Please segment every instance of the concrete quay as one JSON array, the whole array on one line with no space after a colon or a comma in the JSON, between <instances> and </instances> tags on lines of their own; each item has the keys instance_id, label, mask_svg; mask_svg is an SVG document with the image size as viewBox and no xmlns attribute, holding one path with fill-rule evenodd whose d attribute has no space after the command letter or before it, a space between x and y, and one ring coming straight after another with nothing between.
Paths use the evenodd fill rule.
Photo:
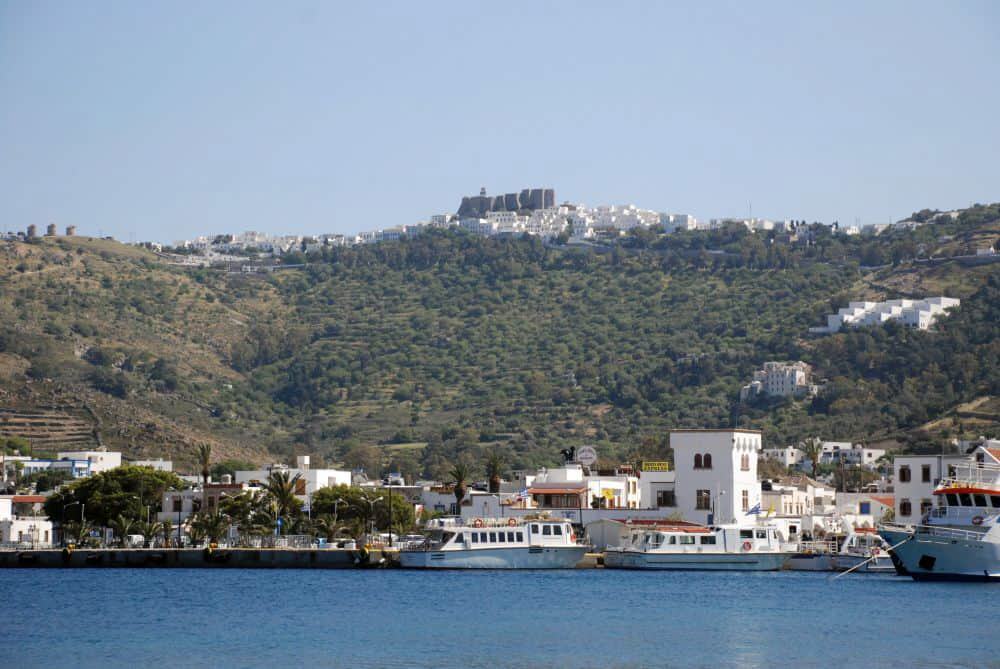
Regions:
<instances>
[{"instance_id":1,"label":"concrete quay","mask_svg":"<svg viewBox=\"0 0 1000 669\"><path fill-rule=\"evenodd\" d=\"M265 568L288 569L343 569L387 566L390 562L377 548L370 551L341 549L233 548L134 549L116 548L95 549L87 548L70 549L33 549L0 551L0 568Z\"/></svg>"}]
</instances>

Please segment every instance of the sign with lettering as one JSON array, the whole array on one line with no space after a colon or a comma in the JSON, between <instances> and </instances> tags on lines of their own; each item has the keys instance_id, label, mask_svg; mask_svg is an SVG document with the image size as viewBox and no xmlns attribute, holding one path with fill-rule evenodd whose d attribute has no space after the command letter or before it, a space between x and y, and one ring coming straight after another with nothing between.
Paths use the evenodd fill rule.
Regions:
<instances>
[{"instance_id":1,"label":"sign with lettering","mask_svg":"<svg viewBox=\"0 0 1000 669\"><path fill-rule=\"evenodd\" d=\"M576 460L583 465L590 466L594 464L597 460L597 454L596 449L592 446L581 446L576 453Z\"/></svg>"},{"instance_id":2,"label":"sign with lettering","mask_svg":"<svg viewBox=\"0 0 1000 669\"><path fill-rule=\"evenodd\" d=\"M642 463L641 470L647 472L665 472L670 471L669 462L663 461L643 461Z\"/></svg>"}]
</instances>

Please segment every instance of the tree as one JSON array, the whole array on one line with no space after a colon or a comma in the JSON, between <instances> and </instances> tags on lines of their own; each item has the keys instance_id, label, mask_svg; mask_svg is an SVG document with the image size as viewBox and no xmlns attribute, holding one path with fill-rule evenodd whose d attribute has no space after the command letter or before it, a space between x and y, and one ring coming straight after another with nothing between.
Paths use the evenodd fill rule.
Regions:
<instances>
[{"instance_id":1,"label":"tree","mask_svg":"<svg viewBox=\"0 0 1000 669\"><path fill-rule=\"evenodd\" d=\"M217 511L212 512L204 511L195 514L191 521L191 535L193 539L195 537L207 539L209 543L217 543L220 539L225 538L231 524L231 519L227 516Z\"/></svg>"},{"instance_id":2,"label":"tree","mask_svg":"<svg viewBox=\"0 0 1000 669\"><path fill-rule=\"evenodd\" d=\"M127 517L120 513L115 519L111 520L109 525L113 532L119 546L125 547L128 535L132 534L133 527L138 523L134 518Z\"/></svg>"},{"instance_id":3,"label":"tree","mask_svg":"<svg viewBox=\"0 0 1000 669\"><path fill-rule=\"evenodd\" d=\"M172 490L181 490L187 487L186 483L174 473L155 470L149 467L125 465L66 484L56 493L47 498L43 508L50 518L63 518L63 506L85 505L85 519L99 526L109 526L111 521L121 516L135 520L144 517L144 503L155 501L156 510L165 491Z\"/></svg>"},{"instance_id":4,"label":"tree","mask_svg":"<svg viewBox=\"0 0 1000 669\"><path fill-rule=\"evenodd\" d=\"M455 464L448 474L453 480L453 492L456 499L456 509L460 510L461 504L465 497L467 492L467 481L470 475L469 467L463 463L460 462Z\"/></svg>"},{"instance_id":5,"label":"tree","mask_svg":"<svg viewBox=\"0 0 1000 669\"><path fill-rule=\"evenodd\" d=\"M198 444L197 451L197 459L200 466L203 486L207 486L211 470L211 454L212 448L210 444L206 443Z\"/></svg>"},{"instance_id":6,"label":"tree","mask_svg":"<svg viewBox=\"0 0 1000 669\"><path fill-rule=\"evenodd\" d=\"M803 452L804 456L810 460L811 464L811 475L814 479L818 473L820 456L822 452L822 441L817 437L811 437L799 443L798 448Z\"/></svg>"},{"instance_id":7,"label":"tree","mask_svg":"<svg viewBox=\"0 0 1000 669\"><path fill-rule=\"evenodd\" d=\"M487 460L486 467L488 479L489 492L495 494L499 493L502 479L501 477L504 464L504 460L499 450L494 449L490 454Z\"/></svg>"},{"instance_id":8,"label":"tree","mask_svg":"<svg viewBox=\"0 0 1000 669\"><path fill-rule=\"evenodd\" d=\"M301 512L302 503L296 495L297 483L302 479L301 474L296 474L293 478L287 470L271 472L263 487L267 496L273 507L276 519L282 518L284 524L293 521Z\"/></svg>"}]
</instances>

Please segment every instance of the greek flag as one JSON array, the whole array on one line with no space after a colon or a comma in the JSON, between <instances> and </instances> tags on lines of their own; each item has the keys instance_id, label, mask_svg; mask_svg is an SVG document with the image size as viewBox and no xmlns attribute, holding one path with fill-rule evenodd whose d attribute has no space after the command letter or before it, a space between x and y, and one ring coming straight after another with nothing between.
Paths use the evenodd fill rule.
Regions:
<instances>
[{"instance_id":1,"label":"greek flag","mask_svg":"<svg viewBox=\"0 0 1000 669\"><path fill-rule=\"evenodd\" d=\"M523 489L516 495L516 499L522 500L527 499L529 498L528 489L526 488L524 489Z\"/></svg>"},{"instance_id":2,"label":"greek flag","mask_svg":"<svg viewBox=\"0 0 1000 669\"><path fill-rule=\"evenodd\" d=\"M746 515L757 515L761 514L761 507L759 503L754 506L747 512L746 511Z\"/></svg>"}]
</instances>

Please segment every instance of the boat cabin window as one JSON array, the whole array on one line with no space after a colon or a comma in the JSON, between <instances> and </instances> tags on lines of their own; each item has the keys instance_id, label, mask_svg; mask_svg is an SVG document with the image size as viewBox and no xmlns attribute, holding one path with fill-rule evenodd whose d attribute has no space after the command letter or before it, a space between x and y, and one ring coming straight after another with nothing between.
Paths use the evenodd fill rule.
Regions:
<instances>
[{"instance_id":1,"label":"boat cabin window","mask_svg":"<svg viewBox=\"0 0 1000 669\"><path fill-rule=\"evenodd\" d=\"M667 542L671 545L676 545L677 543L677 537L673 535L669 537L669 542Z\"/></svg>"},{"instance_id":2,"label":"boat cabin window","mask_svg":"<svg viewBox=\"0 0 1000 669\"><path fill-rule=\"evenodd\" d=\"M700 539L700 543L703 545L712 545L716 544L716 536L702 536Z\"/></svg>"},{"instance_id":3,"label":"boat cabin window","mask_svg":"<svg viewBox=\"0 0 1000 669\"><path fill-rule=\"evenodd\" d=\"M461 533L456 534L456 535L454 543L459 544L460 544L464 543L464 535Z\"/></svg>"},{"instance_id":4,"label":"boat cabin window","mask_svg":"<svg viewBox=\"0 0 1000 669\"><path fill-rule=\"evenodd\" d=\"M487 542L487 533L484 532L480 533L479 532L480 540L483 544Z\"/></svg>"},{"instance_id":5,"label":"boat cabin window","mask_svg":"<svg viewBox=\"0 0 1000 669\"><path fill-rule=\"evenodd\" d=\"M524 540L523 536L523 532L519 531L516 533L517 541L519 542L523 542Z\"/></svg>"},{"instance_id":6,"label":"boat cabin window","mask_svg":"<svg viewBox=\"0 0 1000 669\"><path fill-rule=\"evenodd\" d=\"M558 525L554 525L556 526L553 526L553 534L556 535L562 535L562 526Z\"/></svg>"},{"instance_id":7,"label":"boat cabin window","mask_svg":"<svg viewBox=\"0 0 1000 669\"><path fill-rule=\"evenodd\" d=\"M991 504L993 508L1000 508L1000 495L991 495L990 500L991 500Z\"/></svg>"},{"instance_id":8,"label":"boat cabin window","mask_svg":"<svg viewBox=\"0 0 1000 669\"><path fill-rule=\"evenodd\" d=\"M972 506L971 494L967 493L959 493L959 496L962 506Z\"/></svg>"},{"instance_id":9,"label":"boat cabin window","mask_svg":"<svg viewBox=\"0 0 1000 669\"><path fill-rule=\"evenodd\" d=\"M508 542L513 542L515 541L515 537L514 532L508 532L507 534L507 538Z\"/></svg>"},{"instance_id":10,"label":"boat cabin window","mask_svg":"<svg viewBox=\"0 0 1000 669\"><path fill-rule=\"evenodd\" d=\"M542 534L545 535L551 535L552 531L551 532L552 529L550 525L546 525L542 527Z\"/></svg>"},{"instance_id":11,"label":"boat cabin window","mask_svg":"<svg viewBox=\"0 0 1000 669\"><path fill-rule=\"evenodd\" d=\"M974 501L976 507L986 507L988 506L985 495L976 493L978 494L974 494Z\"/></svg>"},{"instance_id":12,"label":"boat cabin window","mask_svg":"<svg viewBox=\"0 0 1000 669\"><path fill-rule=\"evenodd\" d=\"M959 506L958 496L954 493L948 493L944 496L946 497L948 506Z\"/></svg>"},{"instance_id":13,"label":"boat cabin window","mask_svg":"<svg viewBox=\"0 0 1000 669\"><path fill-rule=\"evenodd\" d=\"M474 532L471 536L471 542L474 543L478 543L479 539L479 533Z\"/></svg>"},{"instance_id":14,"label":"boat cabin window","mask_svg":"<svg viewBox=\"0 0 1000 669\"><path fill-rule=\"evenodd\" d=\"M496 533L494 532L490 532L489 535L489 541L494 544L497 540L496 539Z\"/></svg>"},{"instance_id":15,"label":"boat cabin window","mask_svg":"<svg viewBox=\"0 0 1000 669\"><path fill-rule=\"evenodd\" d=\"M695 544L695 537L688 535L682 535L680 538L680 544L682 545Z\"/></svg>"},{"instance_id":16,"label":"boat cabin window","mask_svg":"<svg viewBox=\"0 0 1000 669\"><path fill-rule=\"evenodd\" d=\"M767 535L767 534L766 530L756 530L756 538L761 539L766 539Z\"/></svg>"},{"instance_id":17,"label":"boat cabin window","mask_svg":"<svg viewBox=\"0 0 1000 669\"><path fill-rule=\"evenodd\" d=\"M752 539L753 537L753 531L751 530L740 530L739 535L741 539Z\"/></svg>"},{"instance_id":18,"label":"boat cabin window","mask_svg":"<svg viewBox=\"0 0 1000 669\"><path fill-rule=\"evenodd\" d=\"M503 532L499 532L498 535L498 542L503 543L505 542L505 533Z\"/></svg>"},{"instance_id":19,"label":"boat cabin window","mask_svg":"<svg viewBox=\"0 0 1000 669\"><path fill-rule=\"evenodd\" d=\"M652 548L656 548L660 547L663 543L664 539L664 535L659 533L650 535L651 539L650 544Z\"/></svg>"}]
</instances>

